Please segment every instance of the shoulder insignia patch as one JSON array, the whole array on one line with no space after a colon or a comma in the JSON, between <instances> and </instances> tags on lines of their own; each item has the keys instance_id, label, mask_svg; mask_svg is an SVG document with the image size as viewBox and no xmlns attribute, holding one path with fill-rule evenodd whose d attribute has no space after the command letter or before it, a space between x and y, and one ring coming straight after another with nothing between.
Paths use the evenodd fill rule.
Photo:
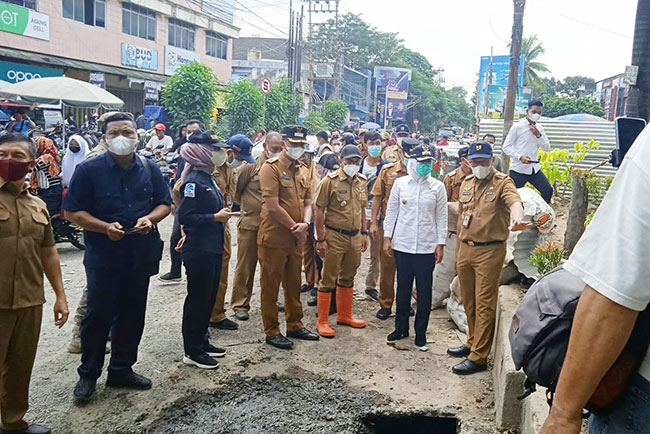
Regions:
<instances>
[{"instance_id":1,"label":"shoulder insignia patch","mask_svg":"<svg viewBox=\"0 0 650 434\"><path fill-rule=\"evenodd\" d=\"M187 183L185 186L184 193L184 197L194 198L195 196L195 184L193 183Z\"/></svg>"},{"instance_id":2,"label":"shoulder insignia patch","mask_svg":"<svg viewBox=\"0 0 650 434\"><path fill-rule=\"evenodd\" d=\"M328 173L328 177L333 179L337 177L338 175L335 171L333 172Z\"/></svg>"},{"instance_id":3,"label":"shoulder insignia patch","mask_svg":"<svg viewBox=\"0 0 650 434\"><path fill-rule=\"evenodd\" d=\"M383 166L382 169L385 168L389 168L395 166L395 165L394 161L393 163L388 163Z\"/></svg>"},{"instance_id":4,"label":"shoulder insignia patch","mask_svg":"<svg viewBox=\"0 0 650 434\"><path fill-rule=\"evenodd\" d=\"M389 175L389 179L390 178L394 179L399 177L399 174L397 173L393 173Z\"/></svg>"},{"instance_id":5,"label":"shoulder insignia patch","mask_svg":"<svg viewBox=\"0 0 650 434\"><path fill-rule=\"evenodd\" d=\"M497 172L495 175L496 178L500 179L504 179L508 177L507 175L501 172Z\"/></svg>"},{"instance_id":6,"label":"shoulder insignia patch","mask_svg":"<svg viewBox=\"0 0 650 434\"><path fill-rule=\"evenodd\" d=\"M279 157L272 157L274 158L270 158L265 161L271 164L276 163L274 162L278 161Z\"/></svg>"},{"instance_id":7,"label":"shoulder insignia patch","mask_svg":"<svg viewBox=\"0 0 650 434\"><path fill-rule=\"evenodd\" d=\"M367 180L367 178L364 174L360 173L356 173L358 174L356 175L362 179Z\"/></svg>"}]
</instances>

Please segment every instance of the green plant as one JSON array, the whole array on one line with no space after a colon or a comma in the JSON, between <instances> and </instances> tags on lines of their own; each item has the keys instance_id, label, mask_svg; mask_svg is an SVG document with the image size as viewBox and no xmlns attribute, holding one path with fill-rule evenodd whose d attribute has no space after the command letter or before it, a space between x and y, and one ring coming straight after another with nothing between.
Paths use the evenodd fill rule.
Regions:
<instances>
[{"instance_id":1,"label":"green plant","mask_svg":"<svg viewBox=\"0 0 650 434\"><path fill-rule=\"evenodd\" d=\"M337 129L347 120L349 108L347 104L343 101L337 100L325 100L323 104L321 112L322 117L330 128L327 129Z\"/></svg>"},{"instance_id":2,"label":"green plant","mask_svg":"<svg viewBox=\"0 0 650 434\"><path fill-rule=\"evenodd\" d=\"M562 191L563 195L572 179L572 175L576 165L587 157L588 151L594 149L599 149L600 144L591 138L587 143L579 142L575 143L573 151L567 149L555 148L550 151L544 151L540 149L538 152L538 159L542 170L553 187L557 196L560 187L564 187Z\"/></svg>"},{"instance_id":3,"label":"green plant","mask_svg":"<svg viewBox=\"0 0 650 434\"><path fill-rule=\"evenodd\" d=\"M225 97L226 103L226 119L229 135L240 134L250 135L254 134L261 128L264 112L263 99L263 95L260 89L249 80L241 80L228 85L228 92Z\"/></svg>"},{"instance_id":4,"label":"green plant","mask_svg":"<svg viewBox=\"0 0 650 434\"><path fill-rule=\"evenodd\" d=\"M329 126L327 122L323 118L320 112L315 111L311 111L302 121L302 125L305 126L310 134L314 134L322 130L329 130Z\"/></svg>"},{"instance_id":5,"label":"green plant","mask_svg":"<svg viewBox=\"0 0 650 434\"><path fill-rule=\"evenodd\" d=\"M542 96L542 101L544 105L544 115L553 118L567 114L580 113L588 113L599 117L603 117L607 114L605 110L598 102L587 97L579 97L579 98L567 96L547 95Z\"/></svg>"},{"instance_id":6,"label":"green plant","mask_svg":"<svg viewBox=\"0 0 650 434\"><path fill-rule=\"evenodd\" d=\"M542 275L554 269L560 264L564 251L561 247L549 241L543 244L538 245L529 258L529 262L537 269L539 274Z\"/></svg>"},{"instance_id":7,"label":"green plant","mask_svg":"<svg viewBox=\"0 0 650 434\"><path fill-rule=\"evenodd\" d=\"M166 109L172 116L174 129L178 127L187 119L199 119L207 125L213 111L216 107L216 94L218 87L218 81L210 68L194 61L180 67L169 79L161 91L162 100Z\"/></svg>"},{"instance_id":8,"label":"green plant","mask_svg":"<svg viewBox=\"0 0 650 434\"><path fill-rule=\"evenodd\" d=\"M595 211L592 211L592 212L588 214L585 220L585 228L590 224L595 214Z\"/></svg>"},{"instance_id":9,"label":"green plant","mask_svg":"<svg viewBox=\"0 0 650 434\"><path fill-rule=\"evenodd\" d=\"M271 90L264 100L265 110L264 121L264 125L267 130L273 130L278 131L285 125L297 123L298 116L302 105L302 97L300 93L296 92L293 88L291 80L287 77L282 77L272 86Z\"/></svg>"},{"instance_id":10,"label":"green plant","mask_svg":"<svg viewBox=\"0 0 650 434\"><path fill-rule=\"evenodd\" d=\"M598 176L595 172L585 172L584 175L588 191L589 202L599 206L603 198L609 189L614 178L610 176L606 177L602 177Z\"/></svg>"}]
</instances>

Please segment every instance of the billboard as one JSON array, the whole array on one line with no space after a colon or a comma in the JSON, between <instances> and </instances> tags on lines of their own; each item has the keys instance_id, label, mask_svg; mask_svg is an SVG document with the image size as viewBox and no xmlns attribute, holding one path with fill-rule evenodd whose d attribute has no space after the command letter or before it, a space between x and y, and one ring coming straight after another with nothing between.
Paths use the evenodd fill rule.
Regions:
<instances>
[{"instance_id":1,"label":"billboard","mask_svg":"<svg viewBox=\"0 0 650 434\"><path fill-rule=\"evenodd\" d=\"M510 55L500 55L498 56L481 56L480 62L479 79L479 112L485 112L485 98L487 91L487 85L507 86L510 64ZM521 54L517 84L519 88L523 86L523 81L525 61L525 55Z\"/></svg>"},{"instance_id":2,"label":"billboard","mask_svg":"<svg viewBox=\"0 0 650 434\"><path fill-rule=\"evenodd\" d=\"M0 2L0 31L4 31L30 37L49 41L50 37L50 28L49 15L44 14L25 8L13 5L6 2Z\"/></svg>"},{"instance_id":3,"label":"billboard","mask_svg":"<svg viewBox=\"0 0 650 434\"><path fill-rule=\"evenodd\" d=\"M409 85L411 77L411 69L379 66L374 68L376 100L375 104L376 110L376 121L383 129L387 120L405 120L406 116Z\"/></svg>"},{"instance_id":4,"label":"billboard","mask_svg":"<svg viewBox=\"0 0 650 434\"><path fill-rule=\"evenodd\" d=\"M5 61L0 61L0 80L12 83L17 83L26 80L48 77L59 77L63 75L63 69L45 67Z\"/></svg>"},{"instance_id":5,"label":"billboard","mask_svg":"<svg viewBox=\"0 0 650 434\"><path fill-rule=\"evenodd\" d=\"M157 70L158 66L158 51L125 43L121 43L121 61L122 65L135 67L143 69Z\"/></svg>"},{"instance_id":6,"label":"billboard","mask_svg":"<svg viewBox=\"0 0 650 434\"><path fill-rule=\"evenodd\" d=\"M507 86L492 85L491 84L487 86L487 95L485 104L489 118L502 118L505 101ZM521 116L525 115L528 105L531 100L533 92L533 87L519 87L515 104L515 114Z\"/></svg>"},{"instance_id":7,"label":"billboard","mask_svg":"<svg viewBox=\"0 0 650 434\"><path fill-rule=\"evenodd\" d=\"M173 75L177 69L183 65L188 64L194 61L200 62L200 55L195 52L167 45L165 47L165 51L164 74L169 75Z\"/></svg>"}]
</instances>

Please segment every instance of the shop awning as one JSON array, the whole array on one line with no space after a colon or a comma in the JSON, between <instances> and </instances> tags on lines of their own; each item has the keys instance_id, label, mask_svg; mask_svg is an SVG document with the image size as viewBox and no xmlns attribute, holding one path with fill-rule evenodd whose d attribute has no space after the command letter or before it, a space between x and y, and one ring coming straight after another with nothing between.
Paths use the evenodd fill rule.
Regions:
<instances>
[{"instance_id":1,"label":"shop awning","mask_svg":"<svg viewBox=\"0 0 650 434\"><path fill-rule=\"evenodd\" d=\"M11 58L45 64L51 66L55 66L79 69L83 70L103 72L111 74L146 80L151 80L160 82L164 82L169 78L164 75L132 69L118 67L79 60L71 59L45 54L14 49L7 47L0 47L0 58Z\"/></svg>"}]
</instances>

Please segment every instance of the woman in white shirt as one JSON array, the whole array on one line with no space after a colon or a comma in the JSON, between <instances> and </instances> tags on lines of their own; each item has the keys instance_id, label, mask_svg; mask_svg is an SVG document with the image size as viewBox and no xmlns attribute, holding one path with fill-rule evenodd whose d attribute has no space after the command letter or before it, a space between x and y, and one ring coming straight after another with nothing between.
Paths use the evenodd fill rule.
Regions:
<instances>
[{"instance_id":1,"label":"woman in white shirt","mask_svg":"<svg viewBox=\"0 0 650 434\"><path fill-rule=\"evenodd\" d=\"M435 264L442 262L447 232L447 198L444 184L430 176L435 153L435 149L427 146L416 146L410 153L407 167L408 175L397 179L394 184L389 198L384 225L384 250L390 256L394 256L397 270L397 283L395 329L388 337L389 342L409 336L409 312L413 281L415 280L417 292L417 310L415 318L415 346L423 347L426 343L426 332L430 315L432 296L432 275Z\"/></svg>"}]
</instances>

